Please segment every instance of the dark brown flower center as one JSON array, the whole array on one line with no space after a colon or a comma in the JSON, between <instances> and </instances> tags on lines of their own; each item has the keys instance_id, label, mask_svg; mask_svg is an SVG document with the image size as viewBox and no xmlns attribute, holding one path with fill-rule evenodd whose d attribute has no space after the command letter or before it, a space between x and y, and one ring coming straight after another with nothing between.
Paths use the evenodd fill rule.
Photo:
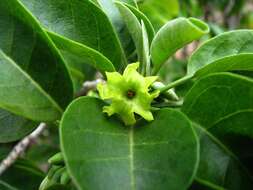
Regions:
<instances>
[{"instance_id":1,"label":"dark brown flower center","mask_svg":"<svg viewBox=\"0 0 253 190\"><path fill-rule=\"evenodd\" d=\"M132 90L128 90L127 93L127 98L131 99L135 97L136 93Z\"/></svg>"}]
</instances>

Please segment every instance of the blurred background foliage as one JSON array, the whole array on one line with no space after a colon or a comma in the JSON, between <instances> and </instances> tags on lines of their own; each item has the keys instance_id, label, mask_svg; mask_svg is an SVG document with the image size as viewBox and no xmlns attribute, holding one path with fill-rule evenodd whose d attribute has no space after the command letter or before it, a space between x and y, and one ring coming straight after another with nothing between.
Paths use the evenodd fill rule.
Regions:
<instances>
[{"instance_id":1,"label":"blurred background foliage","mask_svg":"<svg viewBox=\"0 0 253 190\"><path fill-rule=\"evenodd\" d=\"M194 17L202 19L209 24L211 30L210 35L199 41L191 44L177 52L174 57L169 60L164 66L159 74L167 83L175 80L185 75L186 69L187 59L192 52L197 48L199 44L211 37L218 35L223 32L236 29L253 29L253 0L137 0L139 8L150 20L154 26L156 31L160 29L165 23L174 18L179 17ZM48 127L37 141L32 143L29 148L19 161L10 168L4 175L0 177L0 190L3 185L1 180L9 182L17 188L29 190L37 189L45 174L48 168L47 159L59 151L59 139L57 127ZM0 160L7 156L8 153L17 142L12 142L12 143L0 145ZM192 81L176 89L178 94L182 96L191 86ZM95 72L90 68L85 79L93 79L88 75ZM252 72L244 74L250 77L253 77ZM27 181L31 185L27 186ZM84 80L82 77L80 80Z\"/></svg>"},{"instance_id":2,"label":"blurred background foliage","mask_svg":"<svg viewBox=\"0 0 253 190\"><path fill-rule=\"evenodd\" d=\"M165 23L174 18L179 17L195 17L203 20L208 23L210 28L210 32L209 36L206 36L199 41L193 43L178 51L174 57L169 60L167 64L164 65L160 72L160 77L167 82L173 81L185 75L186 69L187 59L198 46L205 41L210 38L220 34L227 31L238 29L253 29L253 0L158 0L138 0L138 4L141 11L144 12L151 21L154 26L156 31L160 29ZM177 90L178 93L183 95L191 86L189 81L188 84L181 86ZM252 72L248 73L244 74L251 77L253 76Z\"/></svg>"}]
</instances>

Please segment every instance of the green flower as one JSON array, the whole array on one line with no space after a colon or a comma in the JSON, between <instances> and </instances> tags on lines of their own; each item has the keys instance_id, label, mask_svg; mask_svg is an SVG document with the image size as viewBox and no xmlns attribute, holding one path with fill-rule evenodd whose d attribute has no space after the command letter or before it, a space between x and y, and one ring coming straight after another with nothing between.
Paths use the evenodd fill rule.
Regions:
<instances>
[{"instance_id":1,"label":"green flower","mask_svg":"<svg viewBox=\"0 0 253 190\"><path fill-rule=\"evenodd\" d=\"M155 91L149 94L149 88L152 83L157 80L157 76L144 77L136 71L139 66L139 63L135 63L127 66L127 67L122 75L116 72L106 72L107 80L107 84L99 84L98 89L100 97L104 100L110 100L111 104L108 106L104 106L103 111L107 113L110 116L114 114L118 114L126 125L133 125L136 121L134 113L138 114L146 120L150 121L153 120L153 116L150 110L152 100L159 95L159 91Z\"/></svg>"}]
</instances>

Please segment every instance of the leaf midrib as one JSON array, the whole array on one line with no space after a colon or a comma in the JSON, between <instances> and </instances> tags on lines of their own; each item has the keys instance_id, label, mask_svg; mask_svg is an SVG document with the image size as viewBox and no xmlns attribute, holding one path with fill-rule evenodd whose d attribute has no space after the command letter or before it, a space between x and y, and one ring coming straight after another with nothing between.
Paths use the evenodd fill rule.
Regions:
<instances>
[{"instance_id":1,"label":"leaf midrib","mask_svg":"<svg viewBox=\"0 0 253 190\"><path fill-rule=\"evenodd\" d=\"M133 190L135 190L135 183L134 168L134 149L133 151L134 145L134 126L131 126L129 130L129 156L130 168L129 172L130 171L131 188Z\"/></svg>"},{"instance_id":2,"label":"leaf midrib","mask_svg":"<svg viewBox=\"0 0 253 190\"><path fill-rule=\"evenodd\" d=\"M51 102L60 113L64 112L63 111L62 108L57 104L59 103L56 103L48 93L46 93L44 89L35 81L25 72L21 69L19 65L18 65L9 57L0 50L0 55L2 55L6 60L7 61L15 68L20 72L22 73L24 77L28 79L35 88L47 98L49 102Z\"/></svg>"}]
</instances>

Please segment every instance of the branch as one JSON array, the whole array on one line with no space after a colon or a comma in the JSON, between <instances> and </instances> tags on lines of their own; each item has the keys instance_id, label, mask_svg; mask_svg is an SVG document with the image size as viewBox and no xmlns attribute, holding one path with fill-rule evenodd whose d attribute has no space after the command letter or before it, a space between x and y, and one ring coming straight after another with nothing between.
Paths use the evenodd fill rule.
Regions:
<instances>
[{"instance_id":1,"label":"branch","mask_svg":"<svg viewBox=\"0 0 253 190\"><path fill-rule=\"evenodd\" d=\"M46 124L44 123L40 123L40 125L30 134L24 138L15 146L14 147L8 155L0 164L0 176L14 163L33 141L37 139L39 135L43 132L46 127ZM82 88L76 95L76 97L83 96L87 94L90 90L96 89L97 85L97 84L105 82L105 81L99 78L93 81L87 81L83 83L83 87Z\"/></svg>"},{"instance_id":2,"label":"branch","mask_svg":"<svg viewBox=\"0 0 253 190\"><path fill-rule=\"evenodd\" d=\"M40 123L38 127L30 134L24 138L16 145L14 147L7 157L0 163L0 176L16 161L19 157L27 148L30 144L32 142L43 132L46 127L46 124L44 123Z\"/></svg>"},{"instance_id":3,"label":"branch","mask_svg":"<svg viewBox=\"0 0 253 190\"><path fill-rule=\"evenodd\" d=\"M93 81L88 81L84 82L82 87L80 91L74 96L77 97L84 96L91 90L97 89L96 88L99 83L103 83L105 81L103 80L99 78L100 79L97 79Z\"/></svg>"}]
</instances>

